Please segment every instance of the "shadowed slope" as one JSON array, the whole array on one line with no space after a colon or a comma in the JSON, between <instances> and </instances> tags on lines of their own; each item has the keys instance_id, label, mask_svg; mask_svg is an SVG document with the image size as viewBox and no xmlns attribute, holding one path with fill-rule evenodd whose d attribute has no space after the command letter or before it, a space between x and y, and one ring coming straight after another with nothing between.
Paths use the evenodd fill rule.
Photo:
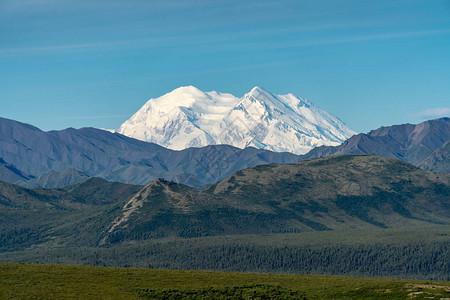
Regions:
<instances>
[{"instance_id":1,"label":"shadowed slope","mask_svg":"<svg viewBox=\"0 0 450 300\"><path fill-rule=\"evenodd\" d=\"M443 173L450 173L450 140L437 149L429 156L419 164L419 167L426 170Z\"/></svg>"}]
</instances>

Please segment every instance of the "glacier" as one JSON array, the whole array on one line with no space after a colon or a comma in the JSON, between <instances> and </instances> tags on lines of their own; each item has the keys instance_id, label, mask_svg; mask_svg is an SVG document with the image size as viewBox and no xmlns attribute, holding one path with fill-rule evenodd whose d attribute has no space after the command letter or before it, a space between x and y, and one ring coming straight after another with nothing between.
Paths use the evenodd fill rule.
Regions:
<instances>
[{"instance_id":1,"label":"glacier","mask_svg":"<svg viewBox=\"0 0 450 300\"><path fill-rule=\"evenodd\" d=\"M292 94L277 95L257 86L240 98L228 93L220 93L215 91L204 92L193 86L182 86L158 98L153 98L149 100L129 119L123 123L116 132L143 141L152 142L173 150L180 150L192 147L201 147L209 145L226 144L241 148L254 147L279 152L288 152L296 154L304 154L317 146L337 146L356 133L336 117L316 106L307 100L298 97Z\"/></svg>"}]
</instances>

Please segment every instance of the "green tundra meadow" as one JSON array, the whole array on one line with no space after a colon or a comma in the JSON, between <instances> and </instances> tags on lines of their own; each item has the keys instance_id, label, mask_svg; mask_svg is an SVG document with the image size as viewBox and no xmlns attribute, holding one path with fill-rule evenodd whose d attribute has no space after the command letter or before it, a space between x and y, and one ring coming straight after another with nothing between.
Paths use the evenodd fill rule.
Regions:
<instances>
[{"instance_id":1,"label":"green tundra meadow","mask_svg":"<svg viewBox=\"0 0 450 300\"><path fill-rule=\"evenodd\" d=\"M299 275L198 271L169 270L142 268L122 268L85 266L0 263L0 299L153 299L212 299L210 295L236 294L221 299L382 299L443 299L450 298L450 281L437 281L371 278L313 275ZM251 298L251 291L255 297Z\"/></svg>"}]
</instances>

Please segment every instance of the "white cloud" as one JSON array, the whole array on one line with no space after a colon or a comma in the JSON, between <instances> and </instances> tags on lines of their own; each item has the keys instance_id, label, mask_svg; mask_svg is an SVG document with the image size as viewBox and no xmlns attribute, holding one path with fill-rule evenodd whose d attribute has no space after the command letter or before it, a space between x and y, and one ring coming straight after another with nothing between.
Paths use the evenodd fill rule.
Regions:
<instances>
[{"instance_id":1,"label":"white cloud","mask_svg":"<svg viewBox=\"0 0 450 300\"><path fill-rule=\"evenodd\" d=\"M446 117L450 117L450 107L438 107L440 108L435 108L422 111L414 115L424 118L435 118Z\"/></svg>"}]
</instances>

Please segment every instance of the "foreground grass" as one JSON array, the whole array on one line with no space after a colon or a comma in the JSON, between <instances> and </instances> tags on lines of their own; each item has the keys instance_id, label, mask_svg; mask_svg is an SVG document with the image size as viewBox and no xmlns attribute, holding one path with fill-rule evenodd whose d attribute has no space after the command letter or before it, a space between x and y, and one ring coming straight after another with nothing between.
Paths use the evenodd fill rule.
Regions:
<instances>
[{"instance_id":1,"label":"foreground grass","mask_svg":"<svg viewBox=\"0 0 450 300\"><path fill-rule=\"evenodd\" d=\"M344 277L334 276L299 275L212 272L206 271L186 271L122 268L52 265L1 263L0 268L0 299L24 298L43 299L65 299L69 298L92 299L106 298L123 299L137 299L142 291L150 289L157 290L174 289L183 291L188 290L199 290L210 287L215 289L253 284L266 284L303 292L308 299L356 298L373 299L386 298L384 299L424 298L435 299L450 298L450 282L368 278Z\"/></svg>"}]
</instances>

